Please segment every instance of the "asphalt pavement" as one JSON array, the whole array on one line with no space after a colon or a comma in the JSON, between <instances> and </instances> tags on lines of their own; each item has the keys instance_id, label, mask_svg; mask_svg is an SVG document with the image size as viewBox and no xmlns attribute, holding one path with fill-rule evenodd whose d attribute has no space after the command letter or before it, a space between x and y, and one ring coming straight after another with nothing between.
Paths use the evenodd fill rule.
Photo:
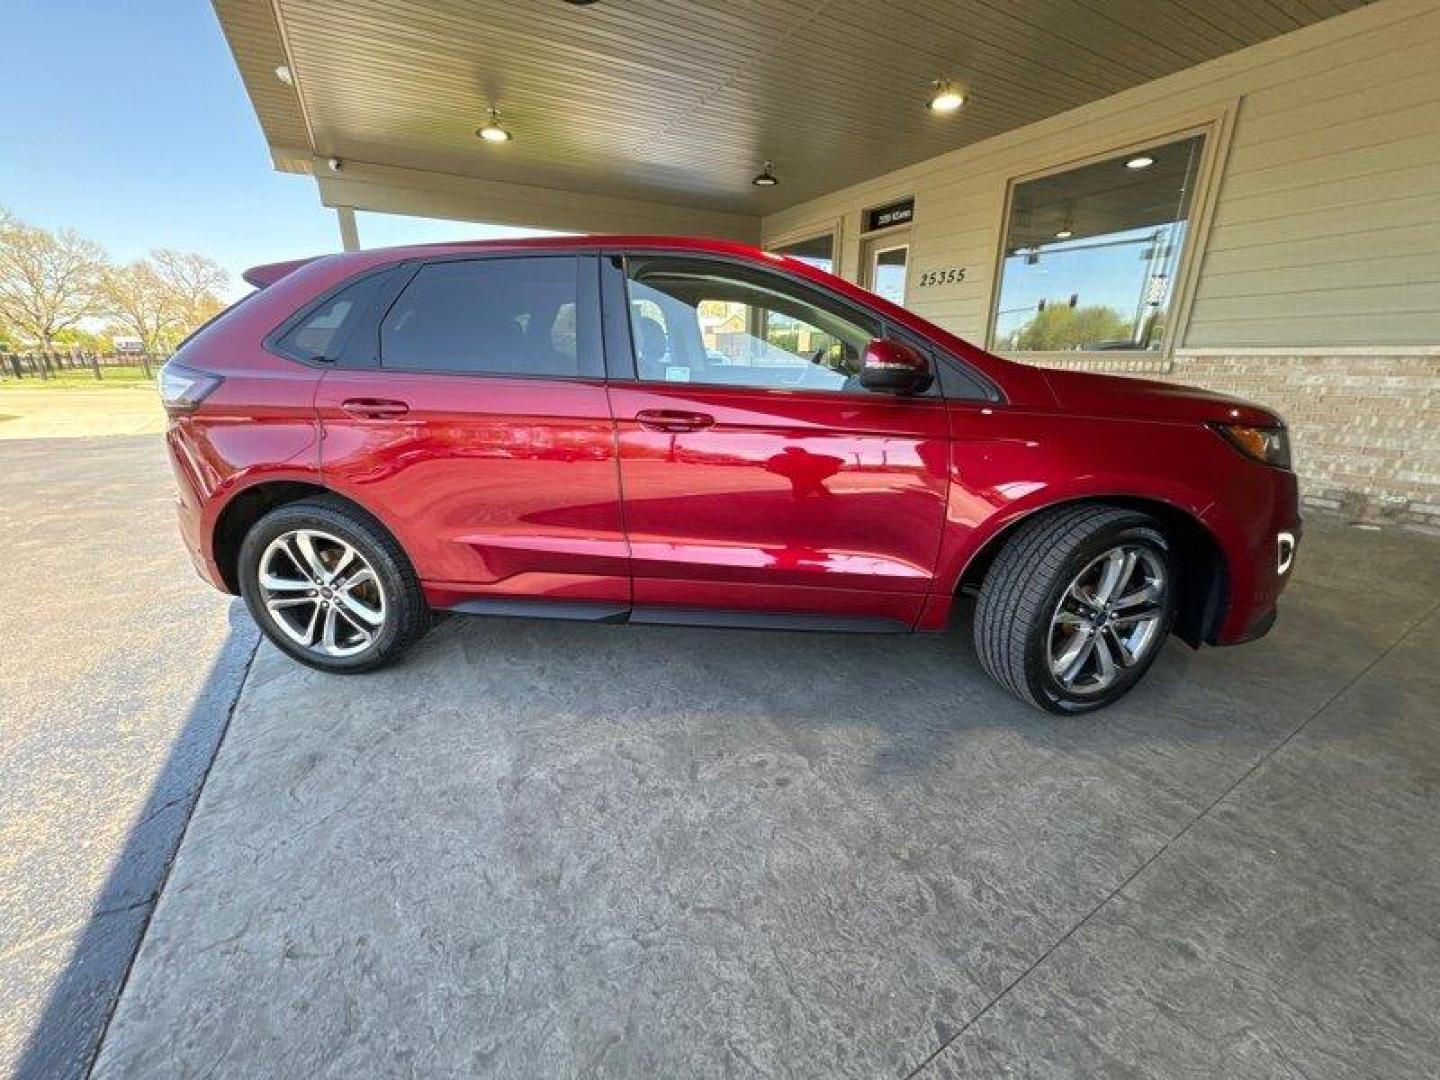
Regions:
<instances>
[{"instance_id":1,"label":"asphalt pavement","mask_svg":"<svg viewBox=\"0 0 1440 1080\"><path fill-rule=\"evenodd\" d=\"M160 437L154 436L0 441L0 549L6 557L0 580L0 1074L53 1079L81 1075L88 1066L212 758L256 643L255 629L242 609L198 580L179 541L172 505L172 480Z\"/></svg>"}]
</instances>

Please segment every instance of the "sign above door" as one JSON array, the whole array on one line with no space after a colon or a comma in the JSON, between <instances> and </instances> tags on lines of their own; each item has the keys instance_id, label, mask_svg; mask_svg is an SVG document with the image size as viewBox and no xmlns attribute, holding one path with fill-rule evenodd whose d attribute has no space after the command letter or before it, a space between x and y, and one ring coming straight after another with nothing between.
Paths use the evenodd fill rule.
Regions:
<instances>
[{"instance_id":1,"label":"sign above door","mask_svg":"<svg viewBox=\"0 0 1440 1080\"><path fill-rule=\"evenodd\" d=\"M867 209L864 214L864 232L870 232L912 222L914 215L914 197L909 197L883 205Z\"/></svg>"}]
</instances>

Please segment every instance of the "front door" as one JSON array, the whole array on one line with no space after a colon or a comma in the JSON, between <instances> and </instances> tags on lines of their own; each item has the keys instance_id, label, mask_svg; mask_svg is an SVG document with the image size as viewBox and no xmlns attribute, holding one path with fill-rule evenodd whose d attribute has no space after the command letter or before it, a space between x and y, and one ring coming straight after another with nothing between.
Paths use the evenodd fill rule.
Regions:
<instances>
[{"instance_id":1,"label":"front door","mask_svg":"<svg viewBox=\"0 0 1440 1080\"><path fill-rule=\"evenodd\" d=\"M885 331L878 320L799 281L759 268L703 258L646 255L629 258L623 282L607 294L607 319L629 325L635 378L611 381L610 396L617 424L626 527L632 555L633 595L637 616L649 607L693 607L882 618L912 624L934 579L947 491L947 426L943 400L935 391L907 398L865 391L858 382L859 359L867 342Z\"/></svg>"},{"instance_id":2,"label":"front door","mask_svg":"<svg viewBox=\"0 0 1440 1080\"><path fill-rule=\"evenodd\" d=\"M620 513L619 479L600 348L596 258L549 254L436 261L420 266L372 328L373 343L346 349L357 363L325 372L315 400L323 428L322 470L329 485L379 512L411 557L434 604L487 610L520 597L624 610L630 601L627 556Z\"/></svg>"}]
</instances>

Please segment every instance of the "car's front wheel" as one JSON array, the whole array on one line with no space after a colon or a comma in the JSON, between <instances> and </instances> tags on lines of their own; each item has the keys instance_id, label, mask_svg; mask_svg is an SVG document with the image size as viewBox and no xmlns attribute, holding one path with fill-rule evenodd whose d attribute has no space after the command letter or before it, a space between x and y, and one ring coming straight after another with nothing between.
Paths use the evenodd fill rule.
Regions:
<instances>
[{"instance_id":1,"label":"car's front wheel","mask_svg":"<svg viewBox=\"0 0 1440 1080\"><path fill-rule=\"evenodd\" d=\"M1043 512L1021 524L991 565L979 592L974 625L977 654L988 673L1023 699L1048 711L1064 714L1086 713L1116 701L1138 682L1158 654L1174 622L1178 590L1170 544L1162 526L1147 514L1089 503Z\"/></svg>"},{"instance_id":2,"label":"car's front wheel","mask_svg":"<svg viewBox=\"0 0 1440 1080\"><path fill-rule=\"evenodd\" d=\"M394 660L426 631L430 616L416 575L400 545L377 523L340 500L320 497L280 506L262 517L247 534L239 556L239 576L242 595L258 625L273 643L300 662L326 671L351 672L370 670Z\"/></svg>"}]
</instances>

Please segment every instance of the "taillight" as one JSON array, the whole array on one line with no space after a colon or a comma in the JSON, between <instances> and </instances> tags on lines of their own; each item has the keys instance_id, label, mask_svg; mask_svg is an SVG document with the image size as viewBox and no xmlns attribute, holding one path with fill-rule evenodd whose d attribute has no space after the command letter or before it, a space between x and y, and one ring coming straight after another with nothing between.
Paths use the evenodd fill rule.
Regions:
<instances>
[{"instance_id":1,"label":"taillight","mask_svg":"<svg viewBox=\"0 0 1440 1080\"><path fill-rule=\"evenodd\" d=\"M1216 423L1211 426L1238 450L1250 458L1275 467L1288 470L1292 466L1287 433L1283 426L1265 427Z\"/></svg>"},{"instance_id":2,"label":"taillight","mask_svg":"<svg viewBox=\"0 0 1440 1080\"><path fill-rule=\"evenodd\" d=\"M176 364L172 361L165 364L159 372L157 383L162 403L167 412L172 415L189 413L201 404L223 381L220 376L196 371Z\"/></svg>"}]
</instances>

